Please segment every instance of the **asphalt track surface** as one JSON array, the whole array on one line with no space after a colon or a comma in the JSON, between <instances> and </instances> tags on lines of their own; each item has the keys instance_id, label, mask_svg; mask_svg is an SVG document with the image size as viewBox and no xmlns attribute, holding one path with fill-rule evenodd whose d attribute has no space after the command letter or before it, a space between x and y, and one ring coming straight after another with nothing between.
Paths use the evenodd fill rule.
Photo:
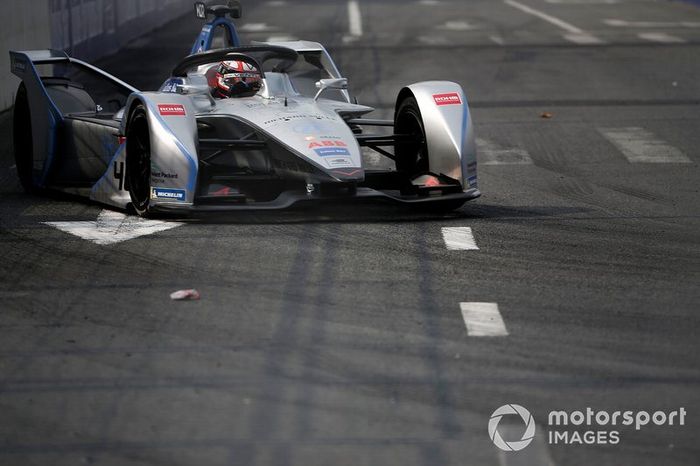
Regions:
<instances>
[{"instance_id":1,"label":"asphalt track surface","mask_svg":"<svg viewBox=\"0 0 700 466\"><path fill-rule=\"evenodd\" d=\"M0 465L497 465L688 465L700 463L700 193L700 8L692 3L631 0L360 1L359 20L342 1L261 2L245 6L244 40L289 36L326 42L361 103L378 106L378 117L390 117L395 96L403 84L430 78L461 82L470 99L480 144L480 186L484 196L451 215L426 215L386 206L346 206L191 221L174 229L110 245L98 245L41 223L96 220L104 207L75 200L27 196L18 188L8 141L0 148ZM546 440L549 411L600 410L688 410L684 426L621 427L618 445L549 445ZM156 88L191 45L200 24L188 16L150 34L100 65L142 89ZM513 402L528 408L537 423L537 438L522 452L503 454L490 442L487 425L494 409ZM508 335L481 337L469 332L459 303L496 303ZM448 250L441 232L443 227L470 228L479 250ZM201 291L201 301L173 303L168 296L174 290L193 287ZM519 440L525 426L512 416L500 426L506 440ZM3 141L10 140L10 115L0 115Z\"/></svg>"}]
</instances>

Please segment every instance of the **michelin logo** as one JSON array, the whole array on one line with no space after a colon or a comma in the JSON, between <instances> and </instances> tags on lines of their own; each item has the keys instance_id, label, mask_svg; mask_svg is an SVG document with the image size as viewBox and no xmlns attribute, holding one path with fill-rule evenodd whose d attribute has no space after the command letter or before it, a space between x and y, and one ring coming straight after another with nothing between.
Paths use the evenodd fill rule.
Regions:
<instances>
[{"instance_id":1,"label":"michelin logo","mask_svg":"<svg viewBox=\"0 0 700 466\"><path fill-rule=\"evenodd\" d=\"M185 201L186 197L186 191L184 190L163 188L152 188L152 199L163 199L177 201L181 202Z\"/></svg>"}]
</instances>

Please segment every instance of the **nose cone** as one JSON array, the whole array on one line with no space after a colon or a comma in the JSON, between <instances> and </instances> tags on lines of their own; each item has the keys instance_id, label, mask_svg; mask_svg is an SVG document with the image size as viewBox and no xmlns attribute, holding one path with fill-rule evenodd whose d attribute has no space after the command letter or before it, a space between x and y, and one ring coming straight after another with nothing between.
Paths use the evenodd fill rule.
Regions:
<instances>
[{"instance_id":1,"label":"nose cone","mask_svg":"<svg viewBox=\"0 0 700 466\"><path fill-rule=\"evenodd\" d=\"M335 120L322 120L299 123L291 127L295 142L295 149L334 178L344 181L364 180L364 173L360 148L351 130L343 120L339 118Z\"/></svg>"}]
</instances>

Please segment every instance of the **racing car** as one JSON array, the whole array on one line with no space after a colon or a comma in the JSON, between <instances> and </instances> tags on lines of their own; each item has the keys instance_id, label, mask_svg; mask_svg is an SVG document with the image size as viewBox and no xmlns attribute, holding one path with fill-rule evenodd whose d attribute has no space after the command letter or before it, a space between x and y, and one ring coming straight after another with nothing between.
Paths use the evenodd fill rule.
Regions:
<instances>
[{"instance_id":1,"label":"racing car","mask_svg":"<svg viewBox=\"0 0 700 466\"><path fill-rule=\"evenodd\" d=\"M196 2L195 13L205 23L188 56L175 66L169 79L155 92L143 92L92 65L56 50L10 51L12 73L21 79L14 106L14 148L18 174L25 191L56 190L88 197L94 201L147 216L157 213L286 208L302 202L375 198L449 211L478 196L476 150L472 121L465 93L457 83L437 81L409 84L398 93L393 120L380 120L367 117L374 109L357 103L327 50L319 43L306 41L256 42L242 46L234 23L242 14L240 3L211 6ZM389 160L387 169L370 169L363 164L363 151L374 151ZM372 134L367 131L378 128L389 134Z\"/></svg>"}]
</instances>

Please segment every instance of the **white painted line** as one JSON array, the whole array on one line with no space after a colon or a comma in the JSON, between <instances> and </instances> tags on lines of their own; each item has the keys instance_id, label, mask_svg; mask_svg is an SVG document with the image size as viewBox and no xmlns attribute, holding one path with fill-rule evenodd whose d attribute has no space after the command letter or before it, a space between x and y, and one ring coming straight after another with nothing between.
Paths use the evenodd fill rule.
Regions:
<instances>
[{"instance_id":1,"label":"white painted line","mask_svg":"<svg viewBox=\"0 0 700 466\"><path fill-rule=\"evenodd\" d=\"M118 212L103 210L95 221L51 222L42 222L45 224L99 245L108 245L130 240L142 236L149 235L178 227L184 223L147 220L139 217L128 216Z\"/></svg>"},{"instance_id":2,"label":"white painted line","mask_svg":"<svg viewBox=\"0 0 700 466\"><path fill-rule=\"evenodd\" d=\"M526 150L517 148L509 148L503 147L495 143L479 138L476 139L477 148L477 153L480 165L532 165L533 161L530 155Z\"/></svg>"},{"instance_id":3,"label":"white painted line","mask_svg":"<svg viewBox=\"0 0 700 466\"><path fill-rule=\"evenodd\" d=\"M16 169L16 165L13 165L8 168L11 170L12 170Z\"/></svg>"},{"instance_id":4,"label":"white painted line","mask_svg":"<svg viewBox=\"0 0 700 466\"><path fill-rule=\"evenodd\" d=\"M436 0L420 0L417 2L419 5L428 6L436 6L440 4L440 1Z\"/></svg>"},{"instance_id":5,"label":"white painted line","mask_svg":"<svg viewBox=\"0 0 700 466\"><path fill-rule=\"evenodd\" d=\"M620 0L545 0L546 3L555 4L578 5L590 5L609 4L611 5L620 3Z\"/></svg>"},{"instance_id":6,"label":"white painted line","mask_svg":"<svg viewBox=\"0 0 700 466\"><path fill-rule=\"evenodd\" d=\"M349 27L349 32L351 36L357 37L361 37L363 33L362 17L358 0L349 0L348 5Z\"/></svg>"},{"instance_id":7,"label":"white painted line","mask_svg":"<svg viewBox=\"0 0 700 466\"><path fill-rule=\"evenodd\" d=\"M630 163L692 163L690 159L677 148L658 138L652 133L643 128L637 127L624 127L620 128L598 128L599 132L622 152Z\"/></svg>"},{"instance_id":8,"label":"white painted line","mask_svg":"<svg viewBox=\"0 0 700 466\"><path fill-rule=\"evenodd\" d=\"M569 23L548 14L525 5L514 0L505 0L505 3L528 14L535 16L556 26L572 34L582 34L585 32L577 27Z\"/></svg>"},{"instance_id":9,"label":"white painted line","mask_svg":"<svg viewBox=\"0 0 700 466\"><path fill-rule=\"evenodd\" d=\"M462 302L460 306L463 319L466 326L468 335L474 337L490 337L507 336L509 335L499 310L497 303L472 302Z\"/></svg>"},{"instance_id":10,"label":"white painted line","mask_svg":"<svg viewBox=\"0 0 700 466\"><path fill-rule=\"evenodd\" d=\"M299 39L295 37L290 35L276 35L274 36L269 37L264 41L267 42L289 42L296 41Z\"/></svg>"},{"instance_id":11,"label":"white painted line","mask_svg":"<svg viewBox=\"0 0 700 466\"><path fill-rule=\"evenodd\" d=\"M416 39L422 43L433 46L438 46L447 45L451 43L446 37L434 35L428 36L420 36Z\"/></svg>"},{"instance_id":12,"label":"white painted line","mask_svg":"<svg viewBox=\"0 0 700 466\"><path fill-rule=\"evenodd\" d=\"M498 45L505 45L505 41L502 36L496 35L490 35L489 38L490 40Z\"/></svg>"},{"instance_id":13,"label":"white painted line","mask_svg":"<svg viewBox=\"0 0 700 466\"><path fill-rule=\"evenodd\" d=\"M283 0L273 0L267 2L267 6L272 7L279 7L286 6L287 2Z\"/></svg>"},{"instance_id":14,"label":"white painted line","mask_svg":"<svg viewBox=\"0 0 700 466\"><path fill-rule=\"evenodd\" d=\"M453 21L449 21L444 24L437 27L437 29L441 30L450 31L467 31L480 29L480 27L469 23L466 21L461 21L455 20Z\"/></svg>"},{"instance_id":15,"label":"white painted line","mask_svg":"<svg viewBox=\"0 0 700 466\"><path fill-rule=\"evenodd\" d=\"M675 22L642 21L629 21L618 19L604 19L603 23L609 26L616 27L641 28L666 28L670 29L683 28L700 28L700 22L687 21Z\"/></svg>"},{"instance_id":16,"label":"white painted line","mask_svg":"<svg viewBox=\"0 0 700 466\"><path fill-rule=\"evenodd\" d=\"M648 32L646 33L639 33L638 37L644 40L655 42L668 44L679 43L687 43L684 39L665 33L661 32Z\"/></svg>"},{"instance_id":17,"label":"white painted line","mask_svg":"<svg viewBox=\"0 0 700 466\"><path fill-rule=\"evenodd\" d=\"M443 227L442 230L443 239L448 250L456 251L457 250L479 250L473 235L472 229L468 227Z\"/></svg>"},{"instance_id":18,"label":"white painted line","mask_svg":"<svg viewBox=\"0 0 700 466\"><path fill-rule=\"evenodd\" d=\"M563 37L567 40L574 43L581 45L587 45L602 44L605 42L600 39L592 35L585 33L580 34L565 34Z\"/></svg>"},{"instance_id":19,"label":"white painted line","mask_svg":"<svg viewBox=\"0 0 700 466\"><path fill-rule=\"evenodd\" d=\"M249 23L242 25L239 29L240 31L254 33L259 33L268 32L276 30L276 28L270 26L265 23Z\"/></svg>"}]
</instances>

